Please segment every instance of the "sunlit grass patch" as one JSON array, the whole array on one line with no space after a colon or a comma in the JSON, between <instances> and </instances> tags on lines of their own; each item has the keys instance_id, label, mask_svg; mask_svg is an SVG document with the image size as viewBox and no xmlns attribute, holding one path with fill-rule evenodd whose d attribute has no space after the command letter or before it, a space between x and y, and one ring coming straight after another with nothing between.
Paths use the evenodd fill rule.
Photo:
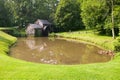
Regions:
<instances>
[{"instance_id":1,"label":"sunlit grass patch","mask_svg":"<svg viewBox=\"0 0 120 80\"><path fill-rule=\"evenodd\" d=\"M56 65L40 64L28 62L21 60L15 59L8 56L7 57L6 51L8 51L10 45L16 41L16 38L8 35L3 32L0 32L0 38L3 38L1 39L0 40L0 79L3 80L120 80L120 75L119 77L120 71L120 57L119 55L120 53L116 53L119 54L112 60L108 62L104 63L84 64L86 65L81 64L79 65ZM76 32L71 34L67 33L61 33L57 35L63 35L69 37L74 37L74 39L80 39L82 38L84 40L93 42L97 44L102 43L102 41L104 41L113 40L109 37L102 36L98 36L93 34L75 34L78 32ZM108 46L110 45L108 44L113 42L111 41L106 44L103 45ZM6 40L7 40L10 42L6 42ZM92 39L87 39L90 38ZM7 39L5 40L3 39ZM97 42L98 41L100 42Z\"/></svg>"},{"instance_id":2,"label":"sunlit grass patch","mask_svg":"<svg viewBox=\"0 0 120 80\"><path fill-rule=\"evenodd\" d=\"M56 35L67 38L78 39L76 40L81 40L93 43L101 46L107 49L115 50L114 49L114 47L113 42L116 41L111 38L113 37L107 36L101 36L93 32L89 31L88 32L86 31L79 31L75 32L69 32L57 33Z\"/></svg>"}]
</instances>

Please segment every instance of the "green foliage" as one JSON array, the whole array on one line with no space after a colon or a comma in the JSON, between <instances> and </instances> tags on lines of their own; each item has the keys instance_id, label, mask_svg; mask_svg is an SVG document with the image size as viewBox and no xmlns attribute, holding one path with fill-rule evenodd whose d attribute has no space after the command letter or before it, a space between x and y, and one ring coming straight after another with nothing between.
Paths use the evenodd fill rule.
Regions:
<instances>
[{"instance_id":1,"label":"green foliage","mask_svg":"<svg viewBox=\"0 0 120 80\"><path fill-rule=\"evenodd\" d=\"M71 32L71 35L69 32L65 32L56 34L58 36L60 36L64 38L67 38L79 40L85 42L83 41L88 42L89 42L93 44L95 44L101 46L106 49L110 50L114 50L114 44L112 43L116 40L114 40L109 36L107 36L97 35L98 32L94 32L93 30L82 30L84 31L79 31Z\"/></svg>"},{"instance_id":2,"label":"green foliage","mask_svg":"<svg viewBox=\"0 0 120 80\"><path fill-rule=\"evenodd\" d=\"M114 18L114 26L116 28L120 27L119 23L120 24L120 3L117 0L113 0L114 1L114 6L113 6L113 16L114 16L113 18ZM107 14L107 16L104 22L105 23L105 28L112 28L112 18L111 17L112 12L111 12L111 5L110 2L108 2L106 3L106 6L108 6L109 13ZM108 4L107 4L108 3Z\"/></svg>"},{"instance_id":3,"label":"green foliage","mask_svg":"<svg viewBox=\"0 0 120 80\"><path fill-rule=\"evenodd\" d=\"M1 62L0 69L0 79L5 80L119 80L120 78L119 73L120 75L120 57L119 55L112 60L108 62L102 63L87 64L81 65L83 64L77 65L55 65L41 64L28 62L21 60L13 58L10 57L6 55L6 51L7 53L9 49L9 47L11 44L12 43L15 42L16 38L10 36L0 31L0 37L7 39L10 43L6 43L6 41L2 40L0 40L0 64ZM76 32L77 34L74 35L79 35L79 39L80 37L85 39L85 38L92 42L94 42L95 40L95 39L100 41L98 42L96 41L96 43L104 43L103 41L105 41L111 39L110 37L102 36L103 37L96 35L97 36L93 36L90 34L82 35L82 36ZM107 44L103 44L105 45L109 47L110 47L111 44L109 43ZM69 35L68 33L65 33L69 36L70 36L73 34ZM118 54L120 54L119 52ZM83 32L84 34L84 31Z\"/></svg>"},{"instance_id":4,"label":"green foliage","mask_svg":"<svg viewBox=\"0 0 120 80\"><path fill-rule=\"evenodd\" d=\"M79 8L80 4L76 1L78 0L60 0L60 2L57 8L57 10L55 16L55 21L57 26L63 29L62 30L62 31L66 31L73 30L83 29L83 27L84 29L83 24L81 20L81 15L80 17L81 10Z\"/></svg>"},{"instance_id":5,"label":"green foliage","mask_svg":"<svg viewBox=\"0 0 120 80\"><path fill-rule=\"evenodd\" d=\"M9 14L7 9L6 8L4 4L5 2L5 0L0 0L0 26L4 26L2 27L7 26L11 26L11 22L8 14Z\"/></svg>"},{"instance_id":6,"label":"green foliage","mask_svg":"<svg viewBox=\"0 0 120 80\"><path fill-rule=\"evenodd\" d=\"M109 28L103 29L105 28L99 28L101 29L97 29L97 32L101 35L112 36L112 30ZM118 36L119 30L119 28L114 28L115 32L115 36Z\"/></svg>"},{"instance_id":7,"label":"green foliage","mask_svg":"<svg viewBox=\"0 0 120 80\"><path fill-rule=\"evenodd\" d=\"M115 23L115 27L120 27L120 2L119 5L115 5L114 10L114 15Z\"/></svg>"},{"instance_id":8,"label":"green foliage","mask_svg":"<svg viewBox=\"0 0 120 80\"><path fill-rule=\"evenodd\" d=\"M47 19L51 21L53 20L55 11L56 9L57 3L58 5L58 0L3 0L4 2L4 4L3 4L5 8L8 12L7 13L8 17L6 19L10 18L11 23L12 25L16 25L21 27L25 27L28 23L32 23L36 21L34 20L41 19ZM2 13L3 15L5 14L3 13Z\"/></svg>"},{"instance_id":9,"label":"green foliage","mask_svg":"<svg viewBox=\"0 0 120 80\"><path fill-rule=\"evenodd\" d=\"M120 37L118 37L114 43L115 48L115 52L116 51L120 52Z\"/></svg>"},{"instance_id":10,"label":"green foliage","mask_svg":"<svg viewBox=\"0 0 120 80\"><path fill-rule=\"evenodd\" d=\"M82 9L82 13L81 14L83 22L86 27L86 29L94 28L98 28L102 26L103 26L103 22L105 15L107 11L106 12L105 1L103 0L91 0L93 1L89 0L85 0L87 1L83 1L81 8Z\"/></svg>"},{"instance_id":11,"label":"green foliage","mask_svg":"<svg viewBox=\"0 0 120 80\"><path fill-rule=\"evenodd\" d=\"M86 29L93 29L93 28L98 30L99 31L101 32L99 33L110 34L108 33L109 31L109 30L113 28L114 26L114 28L118 28L120 25L120 5L118 5L119 3L119 1L115 0L113 0L114 2L113 7L111 1L112 0L86 0L84 1L83 2L81 7L82 11L82 13L81 14L83 22L86 27ZM112 6L113 8L113 16L115 17L112 17ZM114 23L112 23L112 18L114 19ZM118 31L117 34L118 36ZM111 32L112 34L112 31Z\"/></svg>"},{"instance_id":12,"label":"green foliage","mask_svg":"<svg viewBox=\"0 0 120 80\"><path fill-rule=\"evenodd\" d=\"M0 26L19 26L23 28L24 27L29 23L33 23L38 19L46 19L51 21L55 27L55 31L70 31L74 30L83 29L86 27L86 29L97 29L98 31L99 32L105 34L109 34L110 31L111 33L110 29L116 28L120 28L120 1L118 0L0 0ZM114 24L112 21L112 16L113 14ZM113 1L113 6L111 5L112 3L111 1ZM59 6L58 4L59 2ZM113 11L112 9L113 8Z\"/></svg>"},{"instance_id":13,"label":"green foliage","mask_svg":"<svg viewBox=\"0 0 120 80\"><path fill-rule=\"evenodd\" d=\"M21 29L17 28L19 29L15 29L10 33L9 34L16 37L26 37L27 36L24 28Z\"/></svg>"}]
</instances>

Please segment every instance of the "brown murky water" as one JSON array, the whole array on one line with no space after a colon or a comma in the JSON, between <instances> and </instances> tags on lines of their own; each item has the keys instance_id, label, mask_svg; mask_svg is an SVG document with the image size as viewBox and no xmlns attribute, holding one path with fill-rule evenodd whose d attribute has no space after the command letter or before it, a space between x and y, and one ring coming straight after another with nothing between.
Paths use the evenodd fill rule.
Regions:
<instances>
[{"instance_id":1,"label":"brown murky water","mask_svg":"<svg viewBox=\"0 0 120 80\"><path fill-rule=\"evenodd\" d=\"M70 41L63 40L57 39L41 38L19 38L17 43L11 48L10 56L12 56L12 57L28 61L40 63L51 64L68 64L66 65L73 64L71 65L76 64L85 64L90 63L105 62L110 60L110 56L106 55L101 55L97 53L101 50L101 49L95 46L82 43L78 43Z\"/></svg>"}]
</instances>

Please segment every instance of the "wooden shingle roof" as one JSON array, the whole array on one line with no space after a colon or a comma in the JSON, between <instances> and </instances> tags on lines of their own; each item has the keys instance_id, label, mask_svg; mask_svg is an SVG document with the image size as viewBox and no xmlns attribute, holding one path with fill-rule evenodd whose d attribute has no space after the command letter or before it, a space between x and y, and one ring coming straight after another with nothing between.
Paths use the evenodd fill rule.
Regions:
<instances>
[{"instance_id":1,"label":"wooden shingle roof","mask_svg":"<svg viewBox=\"0 0 120 80\"><path fill-rule=\"evenodd\" d=\"M48 20L45 20L39 19L35 22L41 22L42 24L46 24L51 25L50 21L49 23Z\"/></svg>"}]
</instances>

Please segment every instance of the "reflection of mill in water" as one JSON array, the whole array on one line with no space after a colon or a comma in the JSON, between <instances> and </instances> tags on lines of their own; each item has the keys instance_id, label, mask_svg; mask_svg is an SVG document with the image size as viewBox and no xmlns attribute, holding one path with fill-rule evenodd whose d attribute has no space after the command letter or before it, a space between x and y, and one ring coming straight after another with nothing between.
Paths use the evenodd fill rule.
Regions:
<instances>
[{"instance_id":1,"label":"reflection of mill in water","mask_svg":"<svg viewBox=\"0 0 120 80\"><path fill-rule=\"evenodd\" d=\"M26 38L19 38L17 44L16 42L16 46L12 47L11 50L10 56L27 61L35 62L39 63L56 64L69 64L67 65L76 64L83 64L92 63L101 62L105 62L110 60L110 56L106 55L101 55L97 53L103 49L98 48L95 46L87 45L89 44L80 43L69 41L57 39L49 39L45 37L28 37Z\"/></svg>"},{"instance_id":2,"label":"reflection of mill in water","mask_svg":"<svg viewBox=\"0 0 120 80\"><path fill-rule=\"evenodd\" d=\"M47 52L43 52L49 47L46 46L48 46L45 41L41 41L43 40L41 39L40 43L37 44L34 38L27 38L29 39L25 40L25 42L30 49L32 50L36 50L39 52L37 53L32 53L33 58L34 57L35 57L39 56L37 57L42 56L42 58L40 58L40 62L43 63L53 64L57 64L57 58L56 58L54 53L52 52L54 51L50 51L46 53ZM41 52L42 52L42 53L41 54Z\"/></svg>"}]
</instances>

